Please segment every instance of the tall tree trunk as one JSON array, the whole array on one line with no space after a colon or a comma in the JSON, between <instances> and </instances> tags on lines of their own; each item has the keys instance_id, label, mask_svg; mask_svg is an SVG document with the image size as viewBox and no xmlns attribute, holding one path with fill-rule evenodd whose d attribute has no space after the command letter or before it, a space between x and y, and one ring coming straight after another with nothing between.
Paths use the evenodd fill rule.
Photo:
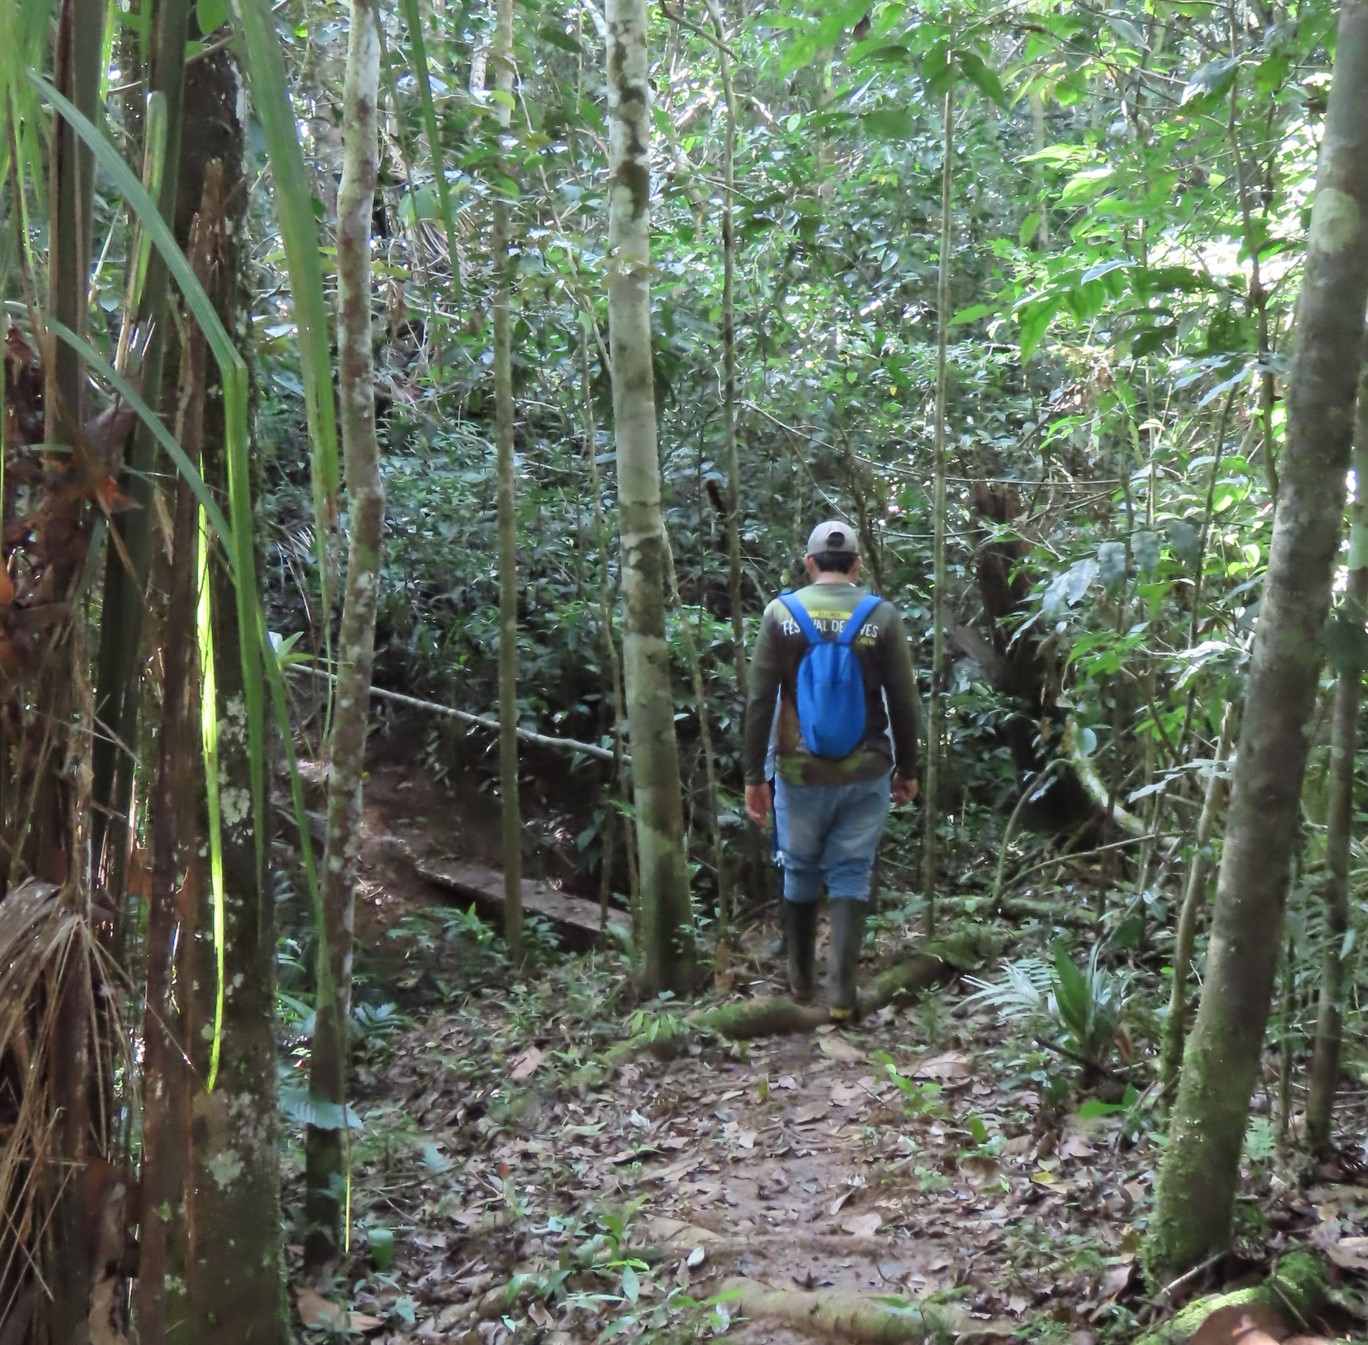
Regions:
<instances>
[{"instance_id":1,"label":"tall tree trunk","mask_svg":"<svg viewBox=\"0 0 1368 1345\"><path fill-rule=\"evenodd\" d=\"M273 894L265 868L266 836L256 835L242 649L257 633L240 628L231 573L223 552L204 537L207 565L195 568L206 579L213 658L211 707L217 726L217 768L221 806L223 887L221 991L216 975L202 974L178 993L199 1000L193 1015L196 1027L214 1022L214 993L223 995L217 1086L194 1097L190 1151L186 1313L171 1324L175 1339L202 1345L285 1345L290 1340L280 1216L274 1015L276 938ZM187 111L193 122L231 132L206 171L199 229L209 234L209 292L228 332L244 334L238 261L247 216L237 73L226 50L201 59L187 88ZM206 387L203 455L205 483L226 499L230 472L223 401L214 369ZM197 1031L187 1044L206 1081L213 1069L203 1033Z\"/></svg>"},{"instance_id":2,"label":"tall tree trunk","mask_svg":"<svg viewBox=\"0 0 1368 1345\"><path fill-rule=\"evenodd\" d=\"M383 517L383 495L376 430L371 321L370 226L378 171L377 105L380 55L378 22L373 0L352 0L343 108L344 158L339 194L337 234L339 391L350 534L341 626L336 708L330 740L325 855L321 878L324 936L319 952L316 1020L311 1061L311 1093L315 1100L344 1108L347 1076L355 891ZM333 1259L342 1245L343 1129L310 1126L307 1138L307 1261L316 1269Z\"/></svg>"},{"instance_id":3,"label":"tall tree trunk","mask_svg":"<svg viewBox=\"0 0 1368 1345\"><path fill-rule=\"evenodd\" d=\"M609 317L625 607L624 653L642 903L641 926L637 933L641 984L645 993L684 989L692 975L693 946L678 757L665 622L664 594L667 566L655 413L649 304L649 101L645 0L608 0L606 11L608 95L610 120Z\"/></svg>"},{"instance_id":4,"label":"tall tree trunk","mask_svg":"<svg viewBox=\"0 0 1368 1345\"><path fill-rule=\"evenodd\" d=\"M177 479L169 557L158 553L148 602L162 620L162 676L155 773L149 796L150 864L146 889L142 1161L138 1216L141 1232L134 1314L141 1345L157 1345L183 1338L176 1324L188 1321L188 1193L193 1101L197 1086L193 1060L200 995L177 995L176 987L201 986L209 994L214 972L203 960L201 888L202 792L196 731L200 706L194 642L183 635L196 627L198 594L198 507L187 481ZM205 414L205 342L193 331L182 348L176 436L191 461L200 464ZM211 237L221 241L222 229L201 228L190 246L190 260L201 285L209 281Z\"/></svg>"},{"instance_id":5,"label":"tall tree trunk","mask_svg":"<svg viewBox=\"0 0 1368 1345\"><path fill-rule=\"evenodd\" d=\"M1344 941L1350 920L1349 863L1353 829L1354 779L1363 670L1356 640L1338 673L1331 734L1331 781L1327 842L1328 873L1325 884L1326 951L1310 1075L1306 1125L1308 1143L1320 1154L1329 1150L1333 1106L1338 1084L1346 972ZM1365 373L1359 381L1354 454L1355 498L1350 510L1350 546L1344 615L1362 639L1368 607L1368 377Z\"/></svg>"},{"instance_id":6,"label":"tall tree trunk","mask_svg":"<svg viewBox=\"0 0 1368 1345\"><path fill-rule=\"evenodd\" d=\"M927 728L924 805L925 823L922 878L925 901L925 928L928 938L936 932L936 889L939 881L938 830L941 818L940 770L944 729L944 709L942 681L945 658L944 627L944 599L946 583L946 487L945 432L947 393L947 348L949 317L949 274L952 227L950 210L953 158L953 93L946 91L943 114L942 222L938 288L938 311L936 413L934 463L932 622L933 646Z\"/></svg>"},{"instance_id":7,"label":"tall tree trunk","mask_svg":"<svg viewBox=\"0 0 1368 1345\"><path fill-rule=\"evenodd\" d=\"M516 965L522 958L521 841L517 699L518 664L517 651L518 592L514 462L514 418L511 296L513 267L510 252L511 200L503 181L498 184L494 213L492 248L497 277L493 308L497 471L497 497L500 597L499 688L501 816L504 883L505 933L510 956ZM510 131L513 94L513 0L498 0L493 59L498 100L497 114L504 137ZM501 163L500 178L506 178L513 170L506 159Z\"/></svg>"},{"instance_id":8,"label":"tall tree trunk","mask_svg":"<svg viewBox=\"0 0 1368 1345\"><path fill-rule=\"evenodd\" d=\"M735 287L736 253L734 219L737 109L728 36L718 0L706 0L716 41L726 109L723 175L723 210L721 226L724 272L722 314L724 434L728 482L725 526L728 556L728 585L738 712L743 709L747 696L747 652L743 622L743 582L739 524L741 486L737 434L737 363L735 317ZM768 874L766 847L760 830L748 826L746 833L751 881L763 881ZM719 947L728 939L731 913L730 883L723 889L723 874L719 869ZM741 723L742 714L737 713L736 722Z\"/></svg>"},{"instance_id":9,"label":"tall tree trunk","mask_svg":"<svg viewBox=\"0 0 1368 1345\"><path fill-rule=\"evenodd\" d=\"M94 1045L86 1028L92 1008L88 960L77 956L68 963L59 988L58 1046L54 1053L53 1101L61 1116L55 1123L51 1171L55 1209L45 1277L62 1288L41 1310L49 1340L62 1345L87 1329L93 1276L91 1228L98 1217L87 1200L88 1183L64 1178L103 1158L98 1107L91 1107L101 1085L91 1067ZM84 677L81 625L69 617L58 624L44 652L33 714L28 715L19 777L34 799L25 851L29 873L63 886L62 896L80 919L90 917L90 876L81 862L86 818L72 790L87 766L86 705L79 708L82 725L73 727ZM87 440L83 434L85 370L76 354L53 337L44 352L46 433L45 469L53 486L45 529L47 569L42 582L42 601L68 604L85 559L87 504L78 487ZM86 331L92 209L92 156L65 121L54 114L49 186L49 302L52 315L76 332ZM55 84L84 114L98 119L99 68L106 12L102 0L64 0L56 27Z\"/></svg>"},{"instance_id":10,"label":"tall tree trunk","mask_svg":"<svg viewBox=\"0 0 1368 1345\"><path fill-rule=\"evenodd\" d=\"M1260 1061L1278 951L1294 830L1308 746L1306 730L1319 675L1321 642L1342 515L1368 284L1368 2L1353 0L1342 7L1330 104L1321 154L1298 320L1298 344L1289 386L1288 438L1261 611L1255 638L1203 994L1187 1050L1158 1184L1157 1207L1146 1251L1150 1273L1165 1279L1228 1246L1239 1164L1251 1095Z\"/></svg>"}]
</instances>

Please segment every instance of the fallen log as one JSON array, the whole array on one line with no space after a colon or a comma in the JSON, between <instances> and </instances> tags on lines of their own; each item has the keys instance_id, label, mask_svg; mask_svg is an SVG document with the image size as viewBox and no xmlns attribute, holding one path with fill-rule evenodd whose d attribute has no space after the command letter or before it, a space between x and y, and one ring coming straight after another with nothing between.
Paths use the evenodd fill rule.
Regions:
<instances>
[{"instance_id":1,"label":"fallen log","mask_svg":"<svg viewBox=\"0 0 1368 1345\"><path fill-rule=\"evenodd\" d=\"M732 1278L724 1283L718 1298L741 1310L747 1317L780 1322L803 1331L861 1345L918 1345L923 1341L952 1338L963 1331L967 1319L948 1307L909 1300L899 1302L891 1296L873 1297L847 1291L829 1290L818 1292L774 1287L748 1278Z\"/></svg>"},{"instance_id":2,"label":"fallen log","mask_svg":"<svg viewBox=\"0 0 1368 1345\"><path fill-rule=\"evenodd\" d=\"M503 913L505 896L503 872L466 859L423 857L415 852L415 848L400 838L390 836L391 849L404 855L418 877L457 896L462 903L473 903L486 916L497 919ZM520 883L524 915L539 915L547 920L570 948L580 950L595 945L602 937L600 905L596 902L569 895L540 880L524 879ZM609 918L607 934L622 947L630 944L630 929L625 916L615 910Z\"/></svg>"}]
</instances>

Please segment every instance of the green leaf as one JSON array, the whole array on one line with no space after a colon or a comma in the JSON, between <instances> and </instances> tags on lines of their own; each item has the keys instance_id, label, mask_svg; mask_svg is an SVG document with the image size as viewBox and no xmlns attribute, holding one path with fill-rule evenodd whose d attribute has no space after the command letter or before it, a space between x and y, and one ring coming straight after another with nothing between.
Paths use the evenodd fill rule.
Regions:
<instances>
[{"instance_id":1,"label":"green leaf","mask_svg":"<svg viewBox=\"0 0 1368 1345\"><path fill-rule=\"evenodd\" d=\"M1099 166L1082 170L1071 177L1060 192L1058 203L1062 206L1075 205L1094 198L1109 186L1115 170L1110 166Z\"/></svg>"},{"instance_id":2,"label":"green leaf","mask_svg":"<svg viewBox=\"0 0 1368 1345\"><path fill-rule=\"evenodd\" d=\"M639 1277L635 1269L630 1265L626 1265L623 1269L621 1282L623 1294L629 1302L635 1304L638 1300L640 1292L640 1284Z\"/></svg>"},{"instance_id":3,"label":"green leaf","mask_svg":"<svg viewBox=\"0 0 1368 1345\"><path fill-rule=\"evenodd\" d=\"M895 140L909 140L913 136L915 128L914 114L911 109L901 108L882 108L863 114L860 120L862 128L871 138Z\"/></svg>"},{"instance_id":4,"label":"green leaf","mask_svg":"<svg viewBox=\"0 0 1368 1345\"><path fill-rule=\"evenodd\" d=\"M1008 105L1007 95L996 72L988 65L981 54L971 49L960 49L955 52L955 59L961 71L980 91L1000 108L1005 110Z\"/></svg>"},{"instance_id":5,"label":"green leaf","mask_svg":"<svg viewBox=\"0 0 1368 1345\"><path fill-rule=\"evenodd\" d=\"M1028 247L1036 238L1040 231L1043 220L1043 214L1039 211L1034 211L1027 215L1021 224L1018 235L1018 241L1021 247Z\"/></svg>"},{"instance_id":6,"label":"green leaf","mask_svg":"<svg viewBox=\"0 0 1368 1345\"><path fill-rule=\"evenodd\" d=\"M366 1231L372 1260L376 1269L382 1272L389 1270L393 1264L395 1253L395 1237L392 1229L381 1227L371 1227Z\"/></svg>"},{"instance_id":7,"label":"green leaf","mask_svg":"<svg viewBox=\"0 0 1368 1345\"><path fill-rule=\"evenodd\" d=\"M1119 1103L1111 1103L1095 1098L1088 1098L1081 1103L1075 1114L1082 1120L1098 1119L1127 1111L1127 1105Z\"/></svg>"},{"instance_id":8,"label":"green leaf","mask_svg":"<svg viewBox=\"0 0 1368 1345\"><path fill-rule=\"evenodd\" d=\"M1235 77L1239 62L1236 57L1225 57L1207 63L1192 73L1183 91L1179 106L1186 106L1197 99L1207 97L1216 98L1227 92Z\"/></svg>"},{"instance_id":9,"label":"green leaf","mask_svg":"<svg viewBox=\"0 0 1368 1345\"><path fill-rule=\"evenodd\" d=\"M229 7L228 0L196 0L196 17L201 34L207 37L224 25L229 19Z\"/></svg>"},{"instance_id":10,"label":"green leaf","mask_svg":"<svg viewBox=\"0 0 1368 1345\"><path fill-rule=\"evenodd\" d=\"M949 320L948 326L953 326L976 321L993 313L993 306L983 303L978 303L959 310Z\"/></svg>"},{"instance_id":11,"label":"green leaf","mask_svg":"<svg viewBox=\"0 0 1368 1345\"><path fill-rule=\"evenodd\" d=\"M322 577L327 575L326 546L337 513L340 467L332 378L331 329L325 298L317 225L294 110L289 96L281 50L268 0L232 0L246 49L244 65L254 108L262 127L273 178L273 199L285 248L305 383L305 406L312 450L315 549Z\"/></svg>"},{"instance_id":12,"label":"green leaf","mask_svg":"<svg viewBox=\"0 0 1368 1345\"><path fill-rule=\"evenodd\" d=\"M302 1087L289 1087L280 1089L279 1102L282 1113L297 1124L323 1130L335 1131L344 1129L357 1130L363 1128L362 1121L350 1106L344 1107L331 1102L313 1097Z\"/></svg>"},{"instance_id":13,"label":"green leaf","mask_svg":"<svg viewBox=\"0 0 1368 1345\"><path fill-rule=\"evenodd\" d=\"M1092 1000L1088 984L1083 974L1072 961L1065 950L1061 947L1055 951L1054 961L1056 998L1064 1023L1080 1042L1086 1040L1091 1016Z\"/></svg>"},{"instance_id":14,"label":"green leaf","mask_svg":"<svg viewBox=\"0 0 1368 1345\"><path fill-rule=\"evenodd\" d=\"M581 46L574 36L553 23L548 23L541 26L538 30L538 36L547 43L569 53L577 55L582 54Z\"/></svg>"},{"instance_id":15,"label":"green leaf","mask_svg":"<svg viewBox=\"0 0 1368 1345\"><path fill-rule=\"evenodd\" d=\"M820 50L819 44L811 33L804 33L790 41L784 48L779 64L779 75L785 77L810 64L817 58Z\"/></svg>"},{"instance_id":16,"label":"green leaf","mask_svg":"<svg viewBox=\"0 0 1368 1345\"><path fill-rule=\"evenodd\" d=\"M1018 310L1016 315L1019 326L1019 340L1022 362L1029 360L1051 323L1060 303L1060 296L1052 295L1024 303Z\"/></svg>"}]
</instances>

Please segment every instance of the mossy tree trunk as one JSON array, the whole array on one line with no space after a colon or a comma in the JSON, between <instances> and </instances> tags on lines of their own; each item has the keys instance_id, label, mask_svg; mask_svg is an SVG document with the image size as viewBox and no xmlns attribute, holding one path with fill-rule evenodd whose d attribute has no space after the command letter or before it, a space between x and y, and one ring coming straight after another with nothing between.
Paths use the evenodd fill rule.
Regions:
<instances>
[{"instance_id":1,"label":"mossy tree trunk","mask_svg":"<svg viewBox=\"0 0 1368 1345\"><path fill-rule=\"evenodd\" d=\"M1332 1113L1339 1075L1346 973L1344 942L1350 919L1349 866L1354 814L1354 778L1363 669L1358 650L1368 608L1368 370L1360 374L1354 448L1355 498L1350 511L1349 560L1343 619L1353 624L1358 638L1345 642L1346 654L1338 675L1331 729L1330 793L1327 835L1327 874L1324 891L1326 932L1325 959L1311 1067L1306 1120L1307 1138L1313 1150L1323 1154L1330 1146Z\"/></svg>"},{"instance_id":2,"label":"mossy tree trunk","mask_svg":"<svg viewBox=\"0 0 1368 1345\"><path fill-rule=\"evenodd\" d=\"M384 505L376 430L372 342L370 249L373 202L378 173L377 106L380 57L378 22L373 0L352 0L343 106L344 158L339 194L337 235L339 394L349 522L349 546L340 635L336 705L330 739L325 854L321 878L324 931L318 962L317 1010L311 1062L311 1094L316 1102L345 1106L351 989L355 890ZM310 1126L307 1139L307 1261L316 1269L334 1258L342 1240L343 1130L338 1127Z\"/></svg>"},{"instance_id":3,"label":"mossy tree trunk","mask_svg":"<svg viewBox=\"0 0 1368 1345\"><path fill-rule=\"evenodd\" d=\"M633 793L642 900L637 940L642 988L647 993L684 989L692 975L692 935L678 756L665 621L664 591L668 569L656 427L649 304L649 135L650 91L647 76L645 0L608 0L606 11L608 96L610 120L609 318L625 614L624 663L633 771Z\"/></svg>"},{"instance_id":4,"label":"mossy tree trunk","mask_svg":"<svg viewBox=\"0 0 1368 1345\"><path fill-rule=\"evenodd\" d=\"M1288 438L1260 618L1255 636L1202 999L1184 1057L1147 1251L1150 1272L1165 1278L1228 1246L1249 1102L1259 1066L1278 952L1290 858L1308 746L1307 728L1316 693L1323 634L1342 515L1368 285L1368 4L1362 0L1342 6L1330 103L1318 172L1289 396Z\"/></svg>"},{"instance_id":5,"label":"mossy tree trunk","mask_svg":"<svg viewBox=\"0 0 1368 1345\"><path fill-rule=\"evenodd\" d=\"M167 1322L171 1340L207 1345L286 1345L290 1338L279 1193L279 1142L274 1035L276 927L272 892L265 862L269 832L256 834L242 649L255 633L240 630L232 577L221 549L210 547L208 575L223 863L222 1028L214 1090L198 1089L191 1103L185 1245L179 1250L186 1267L186 1302ZM187 139L199 130L219 138L207 170L198 230L207 234L205 284L226 327L243 347L246 333L238 264L248 202L243 175L239 82L229 54L222 50L198 61L186 83ZM212 967L212 934L200 918L191 985L197 988L185 1043L202 1081L211 1072L210 1047L201 1029L213 1022L217 978ZM203 463L206 484L226 500L229 476L223 404L214 367L205 381Z\"/></svg>"}]
</instances>

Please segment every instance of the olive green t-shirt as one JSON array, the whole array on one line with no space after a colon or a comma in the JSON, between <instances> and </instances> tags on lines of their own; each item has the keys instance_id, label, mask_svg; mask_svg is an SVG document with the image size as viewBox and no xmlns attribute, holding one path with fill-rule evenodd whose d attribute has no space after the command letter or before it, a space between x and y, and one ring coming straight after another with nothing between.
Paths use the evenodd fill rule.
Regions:
<instances>
[{"instance_id":1,"label":"olive green t-shirt","mask_svg":"<svg viewBox=\"0 0 1368 1345\"><path fill-rule=\"evenodd\" d=\"M891 603L883 599L866 620L853 645L861 664L866 698L865 739L849 756L838 760L814 757L803 741L796 709L797 668L809 644L784 604L776 598L765 611L751 661L744 741L744 774L747 785L764 782L765 761L778 697L777 771L789 783L828 784L873 778L895 766L900 775L913 776L917 772L921 706L902 617ZM809 585L792 595L802 604L823 636L836 637L867 590L844 581Z\"/></svg>"}]
</instances>

